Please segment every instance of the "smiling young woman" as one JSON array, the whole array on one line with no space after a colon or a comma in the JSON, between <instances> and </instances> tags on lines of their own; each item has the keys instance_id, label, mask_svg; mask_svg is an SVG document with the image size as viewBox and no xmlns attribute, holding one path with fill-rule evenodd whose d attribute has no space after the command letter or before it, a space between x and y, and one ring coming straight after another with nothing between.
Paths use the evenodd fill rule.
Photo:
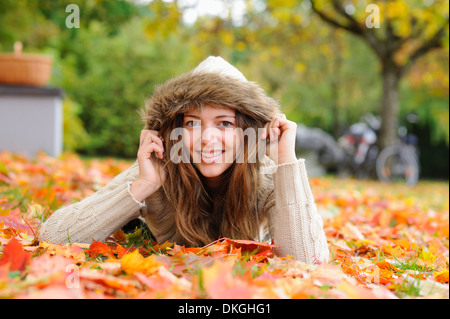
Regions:
<instances>
[{"instance_id":1,"label":"smiling young woman","mask_svg":"<svg viewBox=\"0 0 450 319\"><path fill-rule=\"evenodd\" d=\"M40 232L42 240L65 243L69 235L71 242L90 242L92 238L102 241L114 231L136 218L143 218L158 242L170 241L189 246L203 246L221 237L270 241L279 246L274 252L281 256L290 255L304 262L326 261L329 255L321 217L317 211L308 181L304 160L295 157L296 124L290 121L280 112L279 105L256 84L248 81L238 70L220 57L209 57L193 70L172 79L157 87L151 99L146 103L142 116L145 126L141 133L137 161L128 169L117 176L107 185L83 201L57 210L45 223Z\"/></svg>"}]
</instances>

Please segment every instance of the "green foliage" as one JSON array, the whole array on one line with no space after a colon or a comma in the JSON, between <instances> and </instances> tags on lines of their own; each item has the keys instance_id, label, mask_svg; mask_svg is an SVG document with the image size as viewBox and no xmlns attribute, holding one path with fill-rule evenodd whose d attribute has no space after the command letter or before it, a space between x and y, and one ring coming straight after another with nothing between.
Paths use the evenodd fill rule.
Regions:
<instances>
[{"instance_id":1,"label":"green foliage","mask_svg":"<svg viewBox=\"0 0 450 319\"><path fill-rule=\"evenodd\" d=\"M80 116L90 137L89 142L79 150L83 153L91 155L98 154L107 154L117 156L134 157L137 152L140 130L144 127L137 112L143 107L146 99L150 96L155 85L164 81L176 73L184 71L186 67L183 62L185 54L178 39L165 39L157 38L150 40L145 35L143 22L136 20L124 26L120 32L113 36L107 36L107 30L99 23L92 23L89 28L81 29L77 36L78 52L67 54L66 61L72 61L72 66L62 68L61 84L69 93L72 99L78 102L83 107Z\"/></svg>"},{"instance_id":2,"label":"green foliage","mask_svg":"<svg viewBox=\"0 0 450 319\"><path fill-rule=\"evenodd\" d=\"M25 52L42 52L54 56L54 65L51 85L63 88L66 94L64 125L65 130L64 145L66 149L75 150L86 155L112 155L122 157L136 157L140 129L144 126L137 114L156 85L175 75L188 70L209 55L221 55L235 65L251 80L259 82L268 93L278 99L288 117L297 122L313 127L320 127L337 137L347 127L367 112L378 112L382 91L379 60L371 48L358 38L340 29L333 29L312 12L310 1L274 0L246 1L248 8L242 23L236 24L231 17L200 17L194 25L183 25L181 19L184 8L175 1L155 0L145 5L137 5L131 1L77 0L80 11L80 29L69 29L65 26L66 6L74 1L68 0L1 0L0 8L0 51L11 51L14 41L22 40ZM420 115L422 127L429 129L431 134L424 143L437 146L444 140L448 148L448 36L447 32L443 50L431 52L426 58L420 58L402 83L400 94L401 118L407 112L414 111ZM407 32L408 17L400 9L405 6L423 23L427 24L423 36L433 33L433 19L436 10L395 0L391 9L383 11L395 18L394 31L401 35ZM364 9L365 1L348 1L356 6L355 18L362 22L367 14ZM332 17L333 9L329 1L315 0ZM410 44L398 57L400 62L415 47Z\"/></svg>"},{"instance_id":3,"label":"green foliage","mask_svg":"<svg viewBox=\"0 0 450 319\"><path fill-rule=\"evenodd\" d=\"M290 75L284 77L278 93L282 104L285 108L287 113L294 121L311 126L324 128L337 136L349 125L359 120L360 116L368 112L377 112L381 90L379 78L374 67L376 63L374 56L363 44L348 36L342 37L330 34L321 39L317 46L304 51L300 57L287 67L284 73ZM321 48L331 41L337 42L346 47L351 46L356 49L348 52L334 50L331 56L323 53ZM295 70L295 61L300 61L304 67L299 71ZM288 72L289 68L295 72Z\"/></svg>"},{"instance_id":4,"label":"green foliage","mask_svg":"<svg viewBox=\"0 0 450 319\"><path fill-rule=\"evenodd\" d=\"M421 125L430 125L431 131L431 138L429 142L432 144L436 144L443 140L448 146L449 142L449 100L448 95L443 97L430 95L424 87L413 89L407 83L402 90L403 113L414 112L419 115Z\"/></svg>"},{"instance_id":5,"label":"green foliage","mask_svg":"<svg viewBox=\"0 0 450 319\"><path fill-rule=\"evenodd\" d=\"M67 98L63 102L63 111L64 115L63 122L63 146L64 150L69 151L75 151L82 148L88 144L90 138L85 129L82 122L78 116L81 111L81 105L78 104Z\"/></svg>"}]
</instances>

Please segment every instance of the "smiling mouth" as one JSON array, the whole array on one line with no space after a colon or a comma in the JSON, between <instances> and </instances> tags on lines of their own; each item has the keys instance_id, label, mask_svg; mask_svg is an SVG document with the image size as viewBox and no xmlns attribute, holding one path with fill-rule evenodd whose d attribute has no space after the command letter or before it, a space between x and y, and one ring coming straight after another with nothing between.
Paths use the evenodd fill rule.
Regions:
<instances>
[{"instance_id":1,"label":"smiling mouth","mask_svg":"<svg viewBox=\"0 0 450 319\"><path fill-rule=\"evenodd\" d=\"M224 151L222 150L215 150L217 151L205 152L200 152L200 153L202 156L203 157L211 158L216 157L224 153Z\"/></svg>"},{"instance_id":2,"label":"smiling mouth","mask_svg":"<svg viewBox=\"0 0 450 319\"><path fill-rule=\"evenodd\" d=\"M202 162L208 163L212 163L214 162L222 156L225 152L224 150L214 150L216 151L204 152L206 151L199 152L201 151L197 151L197 154L201 155L201 158Z\"/></svg>"}]
</instances>

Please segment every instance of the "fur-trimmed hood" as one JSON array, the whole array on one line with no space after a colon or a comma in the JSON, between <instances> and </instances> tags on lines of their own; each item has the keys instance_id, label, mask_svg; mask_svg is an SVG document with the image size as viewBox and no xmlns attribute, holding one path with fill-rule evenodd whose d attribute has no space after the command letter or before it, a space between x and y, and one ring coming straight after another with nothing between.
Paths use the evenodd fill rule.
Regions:
<instances>
[{"instance_id":1,"label":"fur-trimmed hood","mask_svg":"<svg viewBox=\"0 0 450 319\"><path fill-rule=\"evenodd\" d=\"M228 199L226 207L223 201L214 201L207 203L209 196L189 163L183 164L172 160L172 148L179 142L171 139L171 130L183 126L183 114L192 109L200 109L206 106L231 108L236 111L236 124L242 128L262 128L279 113L279 105L275 100L267 96L260 86L247 80L240 72L221 58L210 57L193 70L171 79L156 87L153 96L147 102L142 116L145 123L145 129L158 131L160 136L164 138L163 142L165 151L162 159L166 172L166 181L160 189L145 202L150 212L144 216L153 234L162 242L167 240L179 243L187 243L193 240L197 240L197 236L189 235L192 228L185 225L195 225L209 234L205 241L216 239L215 235L226 236L242 236L246 238L257 234L250 235L250 221L254 221L257 229L252 228L251 232L264 229L263 233L267 233L268 212L274 204L273 180L270 171L266 169L268 157L266 155L261 159L257 157L255 162L248 162L244 167L237 163L231 174L233 188L240 182L242 192L225 192L226 199L233 198L240 202L242 207L247 207L244 211L228 207L237 203ZM191 195L195 193L198 204L194 207L182 207L188 199L183 191L188 188ZM251 209L245 205L245 200L255 203ZM248 198L239 198L244 192ZM240 220L238 227L234 224L236 220ZM258 139L256 149L261 144ZM238 180L232 176L240 176ZM241 213L244 215L234 216ZM214 225L219 222L220 226Z\"/></svg>"},{"instance_id":2,"label":"fur-trimmed hood","mask_svg":"<svg viewBox=\"0 0 450 319\"><path fill-rule=\"evenodd\" d=\"M270 122L279 111L279 106L277 102L266 94L258 84L248 81L243 77L239 71L220 58L210 57L203 62L194 70L171 79L156 87L152 97L146 102L145 109L141 114L145 125L145 129L160 130L168 123L172 122L177 114L183 113L194 107L201 107L205 105L230 108L262 123ZM222 63L216 63L218 58ZM208 67L201 67L206 63Z\"/></svg>"}]
</instances>

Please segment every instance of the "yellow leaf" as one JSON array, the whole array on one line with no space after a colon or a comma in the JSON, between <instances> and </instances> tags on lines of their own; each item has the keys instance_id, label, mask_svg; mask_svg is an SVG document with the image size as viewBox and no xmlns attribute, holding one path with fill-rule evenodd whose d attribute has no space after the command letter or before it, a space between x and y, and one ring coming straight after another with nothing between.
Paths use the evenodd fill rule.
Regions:
<instances>
[{"instance_id":1,"label":"yellow leaf","mask_svg":"<svg viewBox=\"0 0 450 319\"><path fill-rule=\"evenodd\" d=\"M136 250L124 256L121 260L121 266L124 271L128 274L132 274L136 272L143 273L147 275L155 273L162 264L156 260L155 256L153 255L145 258L140 254L138 250Z\"/></svg>"},{"instance_id":2,"label":"yellow leaf","mask_svg":"<svg viewBox=\"0 0 450 319\"><path fill-rule=\"evenodd\" d=\"M432 267L435 265L433 265L436 258L436 256L430 252L425 251L421 251L420 255L419 253L419 258L418 263L419 265L423 265Z\"/></svg>"}]
</instances>

